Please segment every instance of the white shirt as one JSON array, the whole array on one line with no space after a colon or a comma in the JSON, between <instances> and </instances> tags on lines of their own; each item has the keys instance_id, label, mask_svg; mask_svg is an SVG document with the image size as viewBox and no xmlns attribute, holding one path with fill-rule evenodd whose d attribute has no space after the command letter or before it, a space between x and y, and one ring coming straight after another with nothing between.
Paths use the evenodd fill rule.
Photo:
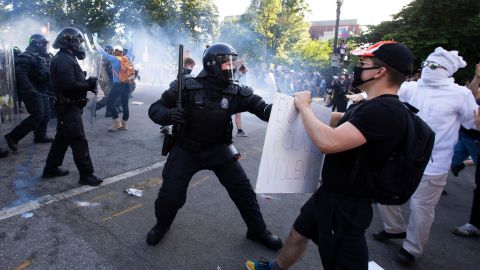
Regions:
<instances>
[{"instance_id":1,"label":"white shirt","mask_svg":"<svg viewBox=\"0 0 480 270\"><path fill-rule=\"evenodd\" d=\"M421 80L417 82L407 82L403 83L398 93L401 100L410 104L419 109L417 115L429 125L435 133L435 141L432 155L424 173L426 175L440 175L448 172L450 167L455 145L458 139L458 132L461 124L468 129L475 128L474 121L474 111L478 107L471 91L465 87L455 84L451 78L440 83L434 84L427 84Z\"/></svg>"}]
</instances>

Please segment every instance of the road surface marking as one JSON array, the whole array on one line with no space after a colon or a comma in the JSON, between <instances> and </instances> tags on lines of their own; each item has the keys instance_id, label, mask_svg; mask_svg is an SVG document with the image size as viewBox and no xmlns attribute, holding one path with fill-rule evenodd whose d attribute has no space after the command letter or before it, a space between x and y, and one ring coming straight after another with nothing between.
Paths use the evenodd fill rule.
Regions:
<instances>
[{"instance_id":1,"label":"road surface marking","mask_svg":"<svg viewBox=\"0 0 480 270\"><path fill-rule=\"evenodd\" d=\"M119 216L123 215L127 213L143 206L143 204L138 204L134 206L133 206L122 211L116 213L108 217L101 219L102 222L104 222L112 219Z\"/></svg>"},{"instance_id":2,"label":"road surface marking","mask_svg":"<svg viewBox=\"0 0 480 270\"><path fill-rule=\"evenodd\" d=\"M192 188L204 182L210 178L210 176L206 176L202 178L202 179L195 183L191 184L191 186Z\"/></svg>"},{"instance_id":3,"label":"road surface marking","mask_svg":"<svg viewBox=\"0 0 480 270\"><path fill-rule=\"evenodd\" d=\"M103 183L99 186L95 187L89 186L80 186L64 192L58 193L54 195L48 195L44 196L32 201L13 207L4 209L0 211L0 221L27 212L37 209L43 206L75 196L95 189L100 188L113 183L138 175L152 170L163 167L166 161L161 161L130 171L126 172L103 179Z\"/></svg>"},{"instance_id":4,"label":"road surface marking","mask_svg":"<svg viewBox=\"0 0 480 270\"><path fill-rule=\"evenodd\" d=\"M15 268L15 270L21 270L25 269L31 265L31 263L32 265L31 260L27 259L28 260L24 260L20 265Z\"/></svg>"},{"instance_id":5,"label":"road surface marking","mask_svg":"<svg viewBox=\"0 0 480 270\"><path fill-rule=\"evenodd\" d=\"M108 192L104 194L97 196L91 199L90 201L102 200L107 197L110 197L116 194L112 191L109 191L111 192Z\"/></svg>"}]
</instances>

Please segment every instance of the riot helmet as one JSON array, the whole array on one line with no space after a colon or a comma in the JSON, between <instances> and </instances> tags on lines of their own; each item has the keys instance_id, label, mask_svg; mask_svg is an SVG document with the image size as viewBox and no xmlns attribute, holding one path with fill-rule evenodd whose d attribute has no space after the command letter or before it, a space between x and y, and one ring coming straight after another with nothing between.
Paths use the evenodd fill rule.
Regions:
<instances>
[{"instance_id":1,"label":"riot helmet","mask_svg":"<svg viewBox=\"0 0 480 270\"><path fill-rule=\"evenodd\" d=\"M111 55L113 54L113 47L109 45L107 45L106 47L105 45L104 51Z\"/></svg>"},{"instance_id":2,"label":"riot helmet","mask_svg":"<svg viewBox=\"0 0 480 270\"><path fill-rule=\"evenodd\" d=\"M68 27L61 30L58 35L53 44L53 48L58 49L67 49L71 50L77 59L81 60L85 59L85 50L84 37L81 31L76 28Z\"/></svg>"},{"instance_id":3,"label":"riot helmet","mask_svg":"<svg viewBox=\"0 0 480 270\"><path fill-rule=\"evenodd\" d=\"M234 75L239 66L237 59L238 54L233 47L228 44L222 43L218 43L210 46L204 51L203 58L203 68L208 74L208 75L221 80L229 82L233 82Z\"/></svg>"},{"instance_id":4,"label":"riot helmet","mask_svg":"<svg viewBox=\"0 0 480 270\"><path fill-rule=\"evenodd\" d=\"M34 34L29 38L29 42L28 49L41 54L47 54L47 46L49 42L43 35L39 34Z\"/></svg>"}]
</instances>

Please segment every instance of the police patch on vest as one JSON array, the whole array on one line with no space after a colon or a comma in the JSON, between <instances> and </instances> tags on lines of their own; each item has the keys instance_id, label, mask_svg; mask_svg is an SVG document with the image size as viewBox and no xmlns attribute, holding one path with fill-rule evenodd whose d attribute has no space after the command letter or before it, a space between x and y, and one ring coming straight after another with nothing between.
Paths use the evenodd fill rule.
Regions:
<instances>
[{"instance_id":1,"label":"police patch on vest","mask_svg":"<svg viewBox=\"0 0 480 270\"><path fill-rule=\"evenodd\" d=\"M224 97L221 101L221 108L226 109L228 109L229 105L229 103L227 99L225 98Z\"/></svg>"},{"instance_id":2,"label":"police patch on vest","mask_svg":"<svg viewBox=\"0 0 480 270\"><path fill-rule=\"evenodd\" d=\"M240 94L243 96L249 96L253 94L253 89L247 86L241 86L239 90Z\"/></svg>"}]
</instances>

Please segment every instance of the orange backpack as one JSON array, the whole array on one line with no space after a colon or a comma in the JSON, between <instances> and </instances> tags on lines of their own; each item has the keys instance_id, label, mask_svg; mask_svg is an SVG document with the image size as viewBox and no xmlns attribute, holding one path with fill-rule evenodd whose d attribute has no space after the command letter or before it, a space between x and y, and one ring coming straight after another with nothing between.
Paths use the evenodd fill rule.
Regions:
<instances>
[{"instance_id":1,"label":"orange backpack","mask_svg":"<svg viewBox=\"0 0 480 270\"><path fill-rule=\"evenodd\" d=\"M131 83L134 81L135 77L135 72L133 64L130 61L127 56L116 56L117 58L120 62L120 69L118 74L114 71L113 71L117 76L119 79L121 83Z\"/></svg>"}]
</instances>

